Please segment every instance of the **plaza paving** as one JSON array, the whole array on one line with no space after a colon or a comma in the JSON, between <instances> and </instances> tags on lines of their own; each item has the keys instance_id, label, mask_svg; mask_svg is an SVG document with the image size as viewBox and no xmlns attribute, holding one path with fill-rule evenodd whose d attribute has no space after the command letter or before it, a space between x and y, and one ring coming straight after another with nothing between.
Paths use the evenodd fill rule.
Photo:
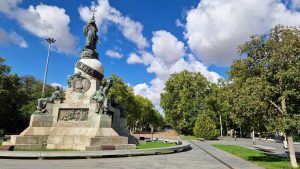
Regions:
<instances>
[{"instance_id":1,"label":"plaza paving","mask_svg":"<svg viewBox=\"0 0 300 169\"><path fill-rule=\"evenodd\" d=\"M193 149L188 151L172 154L159 155L141 156L132 157L110 158L84 159L75 159L53 160L38 160L4 159L0 159L0 169L32 169L36 168L47 169L84 169L93 168L116 169L138 168L141 169L173 169L177 168L184 169L192 169L199 168L216 169L241 168L250 169L260 168L253 164L240 159L222 151L216 149L208 145L208 144L197 141L193 141L191 145ZM218 159L214 158L215 155ZM204 151L210 151L208 153Z\"/></svg>"}]
</instances>

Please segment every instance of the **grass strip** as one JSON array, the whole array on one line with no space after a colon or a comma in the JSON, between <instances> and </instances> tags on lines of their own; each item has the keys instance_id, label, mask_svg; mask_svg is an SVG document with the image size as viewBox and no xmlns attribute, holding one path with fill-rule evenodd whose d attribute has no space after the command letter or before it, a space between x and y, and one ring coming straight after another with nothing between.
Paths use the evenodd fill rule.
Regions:
<instances>
[{"instance_id":1,"label":"grass strip","mask_svg":"<svg viewBox=\"0 0 300 169\"><path fill-rule=\"evenodd\" d=\"M193 136L188 136L182 135L180 136L182 140L197 140L197 137Z\"/></svg>"},{"instance_id":2,"label":"grass strip","mask_svg":"<svg viewBox=\"0 0 300 169\"><path fill-rule=\"evenodd\" d=\"M137 149L141 149L156 148L171 147L176 145L177 144L172 144L161 142L146 142L146 143L138 145L137 148Z\"/></svg>"},{"instance_id":3,"label":"grass strip","mask_svg":"<svg viewBox=\"0 0 300 169\"><path fill-rule=\"evenodd\" d=\"M238 146L232 145L212 144L214 145L211 145L217 148L230 153L243 159L254 163L260 166L264 167L268 169L284 169L293 168L290 166L290 162L288 158L281 157L263 152L257 150L253 150L246 148Z\"/></svg>"},{"instance_id":4,"label":"grass strip","mask_svg":"<svg viewBox=\"0 0 300 169\"><path fill-rule=\"evenodd\" d=\"M43 152L54 152L69 151L78 151L80 150L66 149L16 149L13 151L28 151Z\"/></svg>"}]
</instances>

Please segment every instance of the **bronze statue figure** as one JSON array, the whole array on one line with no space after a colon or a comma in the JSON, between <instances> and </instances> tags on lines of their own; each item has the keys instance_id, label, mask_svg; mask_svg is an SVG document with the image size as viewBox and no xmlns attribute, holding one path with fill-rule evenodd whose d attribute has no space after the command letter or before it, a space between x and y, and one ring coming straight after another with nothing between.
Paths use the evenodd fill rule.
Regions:
<instances>
[{"instance_id":1,"label":"bronze statue figure","mask_svg":"<svg viewBox=\"0 0 300 169\"><path fill-rule=\"evenodd\" d=\"M97 35L98 29L95 23L94 15L91 20L87 23L83 30L84 34L85 38L86 36L86 41L84 49L86 49L95 50L96 48L96 44L98 40L98 36Z\"/></svg>"},{"instance_id":2,"label":"bronze statue figure","mask_svg":"<svg viewBox=\"0 0 300 169\"><path fill-rule=\"evenodd\" d=\"M97 113L104 114L106 114L108 112L109 104L109 100L107 96L108 93L113 84L113 80L112 79L108 79L102 86L100 86L99 90L96 91L92 97L92 99L96 101L97 105Z\"/></svg>"}]
</instances>

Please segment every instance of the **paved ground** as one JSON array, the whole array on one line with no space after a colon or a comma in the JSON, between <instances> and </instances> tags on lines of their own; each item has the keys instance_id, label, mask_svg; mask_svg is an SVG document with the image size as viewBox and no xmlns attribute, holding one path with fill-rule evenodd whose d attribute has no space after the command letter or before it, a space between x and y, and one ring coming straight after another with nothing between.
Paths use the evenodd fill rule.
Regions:
<instances>
[{"instance_id":1,"label":"paved ground","mask_svg":"<svg viewBox=\"0 0 300 169\"><path fill-rule=\"evenodd\" d=\"M182 169L193 169L197 168L210 169L226 169L230 168L207 153L202 149L197 146L203 147L202 143L198 141L195 141L195 144L191 144L193 149L189 151L173 154L142 156L133 157L111 158L88 159L48 160L31 160L9 159L0 159L0 169L33 169L37 168L42 169L87 169L93 168L116 169L121 169L125 168L136 169L134 168L143 169ZM247 168L252 169L259 168L252 164L239 159L227 153L217 150L217 152L213 152L220 156L225 157L229 160L233 158L236 164L238 164L239 168ZM211 147L206 144L205 146ZM251 167L249 168L249 163Z\"/></svg>"}]
</instances>

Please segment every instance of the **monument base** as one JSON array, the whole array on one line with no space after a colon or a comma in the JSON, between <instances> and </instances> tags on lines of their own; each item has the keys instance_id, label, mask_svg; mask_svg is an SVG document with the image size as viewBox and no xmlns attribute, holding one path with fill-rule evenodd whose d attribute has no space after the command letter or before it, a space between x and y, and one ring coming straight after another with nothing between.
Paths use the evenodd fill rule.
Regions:
<instances>
[{"instance_id":1,"label":"monument base","mask_svg":"<svg viewBox=\"0 0 300 169\"><path fill-rule=\"evenodd\" d=\"M52 112L52 114L32 114L29 127L23 131L20 135L13 135L8 142L3 142L3 145L10 145L15 147L15 149L68 149L84 151L101 150L113 150L136 149L136 144L128 144L128 137L119 135L112 127L112 120L110 116L105 114L90 113L83 117L84 116L76 117L80 114L75 112L78 110L88 110L92 113L96 105L92 104L77 106L67 103L57 104L58 103L51 105L50 103L47 110ZM125 127L124 130L128 130Z\"/></svg>"}]
</instances>

